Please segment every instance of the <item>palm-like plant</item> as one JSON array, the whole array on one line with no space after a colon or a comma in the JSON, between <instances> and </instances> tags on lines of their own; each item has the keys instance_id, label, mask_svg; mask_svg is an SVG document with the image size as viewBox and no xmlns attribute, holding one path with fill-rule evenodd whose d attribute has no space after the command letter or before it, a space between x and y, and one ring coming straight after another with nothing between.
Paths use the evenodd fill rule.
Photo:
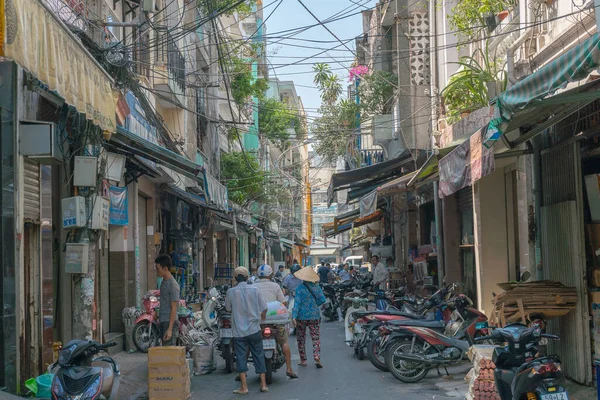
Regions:
<instances>
[{"instance_id":1,"label":"palm-like plant","mask_svg":"<svg viewBox=\"0 0 600 400\"><path fill-rule=\"evenodd\" d=\"M464 57L456 64L460 65L461 69L451 77L448 84L442 92L446 109L446 115L450 124L460 119L460 114L466 112L470 112L489 105L490 100L488 85L489 82L500 82L500 89L503 91L506 87L506 73L490 55L486 48L484 49L477 49L471 57Z\"/></svg>"}]
</instances>

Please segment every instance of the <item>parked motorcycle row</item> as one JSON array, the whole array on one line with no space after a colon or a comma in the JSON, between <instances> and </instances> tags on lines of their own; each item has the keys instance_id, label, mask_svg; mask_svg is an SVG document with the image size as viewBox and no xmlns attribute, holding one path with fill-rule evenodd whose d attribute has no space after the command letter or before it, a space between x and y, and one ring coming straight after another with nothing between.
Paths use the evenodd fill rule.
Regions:
<instances>
[{"instance_id":1,"label":"parked motorcycle row","mask_svg":"<svg viewBox=\"0 0 600 400\"><path fill-rule=\"evenodd\" d=\"M542 338L559 340L557 336L543 333L538 320L530 326L511 324L503 328L490 329L486 316L473 307L472 301L466 295L458 293L458 286L453 284L441 288L427 299L419 299L403 295L402 291L373 295L345 297L344 301L350 303L345 317L346 343L354 349L354 354L360 361L367 357L374 367L383 371L388 371L399 381L410 384L421 382L433 368L442 376L441 370L448 374L447 367L467 361L467 352L473 344L495 344L500 346L494 349L493 361L496 366L494 376L499 396L502 400L568 400L568 395L564 387L564 377L558 356L538 357L539 343Z\"/></svg>"}]
</instances>

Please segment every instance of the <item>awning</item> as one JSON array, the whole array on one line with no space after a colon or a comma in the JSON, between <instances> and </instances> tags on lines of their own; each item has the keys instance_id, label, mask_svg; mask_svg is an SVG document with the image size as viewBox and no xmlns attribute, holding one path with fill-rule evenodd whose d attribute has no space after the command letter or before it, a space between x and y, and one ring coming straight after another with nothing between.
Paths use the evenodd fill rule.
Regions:
<instances>
[{"instance_id":1,"label":"awning","mask_svg":"<svg viewBox=\"0 0 600 400\"><path fill-rule=\"evenodd\" d=\"M339 234L364 225L380 220L384 214L384 210L378 209L373 213L364 217L360 218L358 214L354 214L349 217L339 221L335 221L331 223L322 224L323 234L327 237L335 236Z\"/></svg>"},{"instance_id":2,"label":"awning","mask_svg":"<svg viewBox=\"0 0 600 400\"><path fill-rule=\"evenodd\" d=\"M111 137L111 142L118 142L125 146L127 151L142 157L149 159L158 163L200 183L204 184L204 177L203 179L204 168L192 161L178 154L166 149L122 128L121 126L117 126L117 132Z\"/></svg>"},{"instance_id":3,"label":"awning","mask_svg":"<svg viewBox=\"0 0 600 400\"><path fill-rule=\"evenodd\" d=\"M353 227L355 228L369 224L380 220L383 216L384 214L382 209L378 210L374 213L365 217L356 219L353 223Z\"/></svg>"},{"instance_id":4,"label":"awning","mask_svg":"<svg viewBox=\"0 0 600 400\"><path fill-rule=\"evenodd\" d=\"M467 136L462 138L454 140L446 147L439 149L426 160L426 161L406 185L409 189L420 184L424 184L432 180L437 179L439 170L438 167L438 161L444 157L458 146L466 141L471 136Z\"/></svg>"},{"instance_id":5,"label":"awning","mask_svg":"<svg viewBox=\"0 0 600 400\"><path fill-rule=\"evenodd\" d=\"M3 56L12 60L31 73L44 84L48 85L48 89L57 93L69 104L85 115L103 130L114 132L116 127L115 116L115 103L112 91L112 79L82 44L70 31L57 15L59 10L51 10L46 2L35 0L12 0L9 14L12 29L8 29L9 40L0 37L6 43L0 43L0 51L5 44Z\"/></svg>"},{"instance_id":6,"label":"awning","mask_svg":"<svg viewBox=\"0 0 600 400\"><path fill-rule=\"evenodd\" d=\"M286 248L292 249L294 245L294 242L288 239L284 238L281 238L279 239L283 246L288 247Z\"/></svg>"},{"instance_id":7,"label":"awning","mask_svg":"<svg viewBox=\"0 0 600 400\"><path fill-rule=\"evenodd\" d=\"M583 43L578 45L557 59L544 66L537 71L516 84L501 94L495 101L494 117L490 122L484 140L484 146L490 147L504 134L509 131L508 125L515 113L536 101L541 99L553 93L557 90L565 87L567 83L581 80L585 78L600 65L600 42L599 35L595 34ZM567 102L572 103L591 101L598 97L590 99L580 97L571 99Z\"/></svg>"},{"instance_id":8,"label":"awning","mask_svg":"<svg viewBox=\"0 0 600 400\"><path fill-rule=\"evenodd\" d=\"M375 190L381 195L389 195L409 190L408 184L416 175L418 171L414 171L395 179L380 186Z\"/></svg>"},{"instance_id":9,"label":"awning","mask_svg":"<svg viewBox=\"0 0 600 400\"><path fill-rule=\"evenodd\" d=\"M332 176L328 190L328 206L333 200L334 192L344 189L350 188L357 189L364 189L374 185L382 184L381 180L388 180L402 174L402 167L413 161L411 154L404 154L396 158L377 164L344 172L337 173ZM365 191L364 195L375 188Z\"/></svg>"},{"instance_id":10,"label":"awning","mask_svg":"<svg viewBox=\"0 0 600 400\"><path fill-rule=\"evenodd\" d=\"M179 188L173 184L169 184L162 186L169 192L177 197L178 197L186 202L190 205L198 207L207 207L207 204L204 198L190 193L183 190Z\"/></svg>"},{"instance_id":11,"label":"awning","mask_svg":"<svg viewBox=\"0 0 600 400\"><path fill-rule=\"evenodd\" d=\"M223 185L205 170L204 173L204 187L208 202L225 211L229 210L228 199L228 193L227 188Z\"/></svg>"},{"instance_id":12,"label":"awning","mask_svg":"<svg viewBox=\"0 0 600 400\"><path fill-rule=\"evenodd\" d=\"M311 246L310 251L310 255L313 256L332 256L337 254L338 250L339 249L334 247L322 248L312 248Z\"/></svg>"}]
</instances>

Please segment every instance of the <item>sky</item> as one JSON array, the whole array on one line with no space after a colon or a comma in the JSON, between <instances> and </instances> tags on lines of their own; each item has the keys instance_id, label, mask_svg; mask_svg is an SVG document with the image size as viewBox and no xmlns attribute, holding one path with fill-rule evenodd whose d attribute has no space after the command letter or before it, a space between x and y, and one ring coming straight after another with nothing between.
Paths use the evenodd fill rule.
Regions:
<instances>
[{"instance_id":1,"label":"sky","mask_svg":"<svg viewBox=\"0 0 600 400\"><path fill-rule=\"evenodd\" d=\"M316 62L327 62L340 77L345 88L348 83L348 70L341 67L349 68L355 56L322 26L311 27L302 33L288 32L292 29L318 23L301 4L298 0L263 0L263 17L266 21L267 51L270 64L269 77L295 81L297 94L301 97L310 122L320 105L319 93L313 82L312 64ZM362 34L362 18L360 12L376 4L377 0L301 0L322 23L328 18L339 13L338 17L347 17L340 20L325 24L338 38L344 41ZM353 40L346 45L351 49L355 50L355 44ZM291 39L282 39L282 35L293 35ZM316 40L325 42L313 43L304 40ZM298 45L312 47L312 49L297 47ZM307 61L301 58L315 56ZM299 65L287 65L297 61ZM332 49L325 53L323 49Z\"/></svg>"}]
</instances>

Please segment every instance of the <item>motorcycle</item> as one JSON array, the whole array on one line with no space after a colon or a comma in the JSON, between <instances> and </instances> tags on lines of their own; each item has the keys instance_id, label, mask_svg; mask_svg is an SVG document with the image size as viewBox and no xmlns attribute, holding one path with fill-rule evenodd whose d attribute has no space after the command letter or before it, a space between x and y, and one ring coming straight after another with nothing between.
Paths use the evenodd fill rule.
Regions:
<instances>
[{"instance_id":1,"label":"motorcycle","mask_svg":"<svg viewBox=\"0 0 600 400\"><path fill-rule=\"evenodd\" d=\"M208 289L209 298L204 307L202 315L202 322L204 326L215 331L218 330L219 336L217 347L222 357L225 361L225 368L228 374L234 372L235 358L235 354L233 342L232 323L232 318L231 313L226 310L225 305L224 296L229 286L221 286Z\"/></svg>"},{"instance_id":2,"label":"motorcycle","mask_svg":"<svg viewBox=\"0 0 600 400\"><path fill-rule=\"evenodd\" d=\"M565 379L561 366L560 359L556 356L537 357L539 342L544 338L548 339L559 340L559 336L543 333L539 325L535 324L529 328L522 324L517 323L493 330L490 335L476 338L476 342L488 340L507 343L506 347L496 347L492 359L495 365L494 377L500 400L519 400L523 399L552 400L569 400L568 394L564 387Z\"/></svg>"},{"instance_id":3,"label":"motorcycle","mask_svg":"<svg viewBox=\"0 0 600 400\"><path fill-rule=\"evenodd\" d=\"M326 299L326 301L321 307L324 316L331 322L335 321L337 319L341 319L338 314L338 310L339 306L335 289L335 286L327 283L322 283L321 286Z\"/></svg>"},{"instance_id":4,"label":"motorcycle","mask_svg":"<svg viewBox=\"0 0 600 400\"><path fill-rule=\"evenodd\" d=\"M454 308L450 321L447 325L440 321L392 321L380 329L385 331L383 347L385 352L385 361L388 369L396 379L406 383L415 383L421 381L431 368L443 366L445 368L449 365L460 363L473 343L473 338L487 335L487 316L472 307L472 301L465 295L459 295L446 303Z\"/></svg>"},{"instance_id":5,"label":"motorcycle","mask_svg":"<svg viewBox=\"0 0 600 400\"><path fill-rule=\"evenodd\" d=\"M117 398L120 376L119 366L111 357L107 356L93 358L99 353L112 346L116 346L115 342L101 344L95 341L77 340L72 340L61 350L57 363L51 365L49 369L55 369L58 363L59 368L53 378L51 387L52 399L58 400L67 399L84 399L95 400L101 397L112 400Z\"/></svg>"},{"instance_id":6,"label":"motorcycle","mask_svg":"<svg viewBox=\"0 0 600 400\"><path fill-rule=\"evenodd\" d=\"M158 319L158 313L160 309L160 290L149 290L143 298L144 312L137 317L134 323L134 327L132 333L133 342L138 351L146 353L150 347L158 346L161 341ZM191 317L191 310L185 314L178 315L179 327L182 324L188 324ZM186 307L186 301L180 298L179 303L179 307Z\"/></svg>"},{"instance_id":7,"label":"motorcycle","mask_svg":"<svg viewBox=\"0 0 600 400\"><path fill-rule=\"evenodd\" d=\"M395 321L402 321L425 320L427 313L442 306L447 297L451 295L456 289L456 285L453 284L442 288L437 291L419 308L415 307L406 312L404 306L401 311L389 310L357 315L359 317L363 317L369 321L365 328L365 334L358 346L366 347L369 361L377 368L383 371L389 371L385 361L385 348L390 330L381 325ZM451 319L447 313L443 317L444 321Z\"/></svg>"},{"instance_id":8,"label":"motorcycle","mask_svg":"<svg viewBox=\"0 0 600 400\"><path fill-rule=\"evenodd\" d=\"M274 324L261 324L261 328L263 340L263 346L266 370L266 383L271 385L273 373L285 365L285 359L282 348L275 338L278 331L278 325Z\"/></svg>"}]
</instances>

